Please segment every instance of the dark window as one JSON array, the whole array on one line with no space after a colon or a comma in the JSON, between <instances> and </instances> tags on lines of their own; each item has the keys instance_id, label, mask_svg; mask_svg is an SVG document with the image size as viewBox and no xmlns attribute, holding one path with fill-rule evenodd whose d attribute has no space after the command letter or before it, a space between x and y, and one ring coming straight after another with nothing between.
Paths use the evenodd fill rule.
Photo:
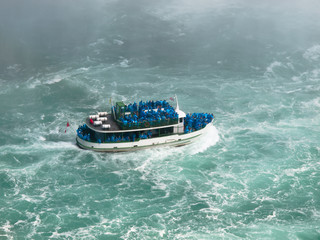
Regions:
<instances>
[{"instance_id":1,"label":"dark window","mask_svg":"<svg viewBox=\"0 0 320 240\"><path fill-rule=\"evenodd\" d=\"M160 129L160 133L161 135L164 134L169 134L173 133L173 127L167 127L169 128L164 128Z\"/></svg>"}]
</instances>

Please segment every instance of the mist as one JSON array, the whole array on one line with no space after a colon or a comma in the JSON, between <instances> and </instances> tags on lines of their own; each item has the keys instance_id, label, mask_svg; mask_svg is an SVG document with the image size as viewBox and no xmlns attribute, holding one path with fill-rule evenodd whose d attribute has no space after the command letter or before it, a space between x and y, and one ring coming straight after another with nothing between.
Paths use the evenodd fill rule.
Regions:
<instances>
[{"instance_id":1,"label":"mist","mask_svg":"<svg viewBox=\"0 0 320 240\"><path fill-rule=\"evenodd\" d=\"M0 74L5 77L11 70L32 69L36 71L40 68L51 66L67 65L87 59L87 64L115 63L127 58L132 66L189 66L206 65L214 68L233 69L245 72L253 64L257 67L264 67L266 59L272 60L276 54L280 55L289 52L293 54L311 47L319 43L320 35L318 17L320 13L320 3L316 1L256 1L246 0L214 1L204 0L198 1L184 0L151 2L146 0L132 1L127 0L119 1L104 1L100 0L90 1L48 1L31 0L27 1L4 1L0 2Z\"/></svg>"}]
</instances>

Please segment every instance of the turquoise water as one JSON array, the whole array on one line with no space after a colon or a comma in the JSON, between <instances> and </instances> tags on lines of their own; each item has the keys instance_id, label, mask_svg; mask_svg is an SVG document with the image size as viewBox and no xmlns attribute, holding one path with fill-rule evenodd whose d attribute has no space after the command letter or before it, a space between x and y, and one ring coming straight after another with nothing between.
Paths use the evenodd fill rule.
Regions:
<instances>
[{"instance_id":1,"label":"turquoise water","mask_svg":"<svg viewBox=\"0 0 320 240\"><path fill-rule=\"evenodd\" d=\"M0 239L320 239L320 126L320 24L317 20L320 7L314 0L301 3L285 1L281 2L226 1L162 1L151 3L147 1L96 1L89 3L80 0L76 7L62 1L46 4L33 0L30 6L20 1L19 7L10 1L1 3L1 26L0 46L2 54L0 59ZM129 153L108 154L81 150L75 144L75 130L87 116L97 111L109 111L109 98L130 102L144 100L169 98L178 95L180 108L186 112L213 112L217 118L213 128L195 144L179 148L161 148ZM64 133L68 120L71 125Z\"/></svg>"}]
</instances>

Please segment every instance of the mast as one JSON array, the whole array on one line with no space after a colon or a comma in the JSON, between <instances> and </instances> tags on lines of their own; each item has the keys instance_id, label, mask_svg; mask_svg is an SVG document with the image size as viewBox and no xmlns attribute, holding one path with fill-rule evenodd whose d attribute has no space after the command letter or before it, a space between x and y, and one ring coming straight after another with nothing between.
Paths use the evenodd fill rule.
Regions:
<instances>
[{"instance_id":1,"label":"mast","mask_svg":"<svg viewBox=\"0 0 320 240\"><path fill-rule=\"evenodd\" d=\"M178 99L176 94L175 93L176 105L176 111L179 111L180 110L179 107Z\"/></svg>"}]
</instances>

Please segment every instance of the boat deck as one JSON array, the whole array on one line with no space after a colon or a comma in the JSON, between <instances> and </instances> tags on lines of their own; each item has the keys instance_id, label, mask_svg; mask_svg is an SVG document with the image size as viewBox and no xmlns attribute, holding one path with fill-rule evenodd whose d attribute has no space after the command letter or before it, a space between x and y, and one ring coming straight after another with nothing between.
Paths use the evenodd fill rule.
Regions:
<instances>
[{"instance_id":1,"label":"boat deck","mask_svg":"<svg viewBox=\"0 0 320 240\"><path fill-rule=\"evenodd\" d=\"M112 114L107 114L107 121L104 121L103 124L110 124L110 128L106 129L101 127L103 126L102 125L98 126L95 126L90 123L90 119L89 116L86 120L86 125L91 129L94 131L104 133L130 132L139 131L144 131L152 129L159 129L164 128L177 126L177 123L173 124L164 125L153 127L148 128L144 128L136 129L138 128L128 129L124 130L120 128L118 124L114 119Z\"/></svg>"},{"instance_id":2,"label":"boat deck","mask_svg":"<svg viewBox=\"0 0 320 240\"><path fill-rule=\"evenodd\" d=\"M116 121L114 119L112 115L113 114L107 114L107 121L103 122L103 124L109 124L110 126L110 128L106 129L102 128L102 125L98 126L95 126L90 123L90 118L87 118L86 121L87 126L93 130L101 132L101 131L106 132L119 131L121 130L118 125Z\"/></svg>"}]
</instances>

